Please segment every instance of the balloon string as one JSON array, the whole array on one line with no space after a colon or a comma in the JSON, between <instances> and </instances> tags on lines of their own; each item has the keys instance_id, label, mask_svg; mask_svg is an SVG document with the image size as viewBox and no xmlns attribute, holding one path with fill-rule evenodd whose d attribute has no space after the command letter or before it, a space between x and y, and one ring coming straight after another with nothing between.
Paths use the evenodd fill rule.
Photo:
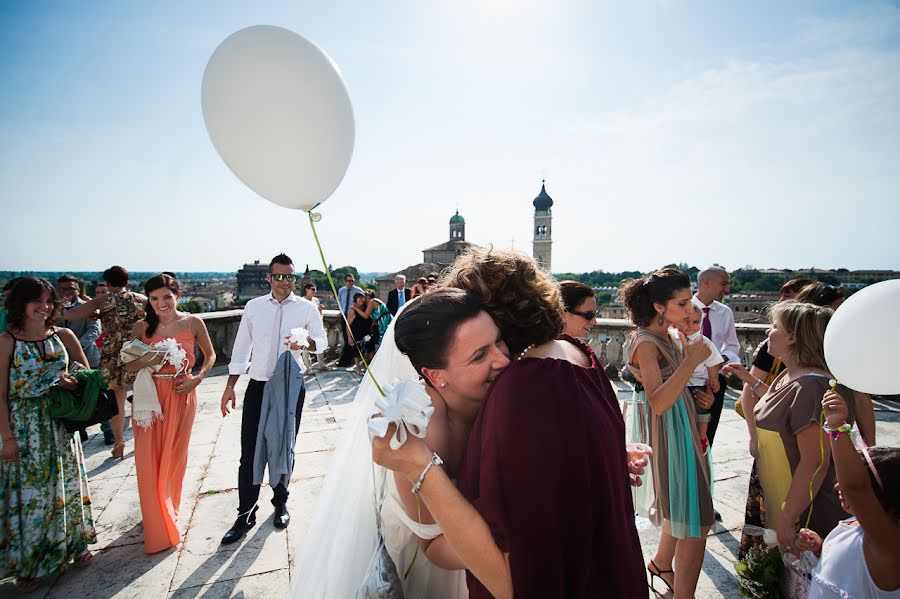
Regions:
<instances>
[{"instance_id":1,"label":"balloon string","mask_svg":"<svg viewBox=\"0 0 900 599\"><path fill-rule=\"evenodd\" d=\"M355 338L350 327L347 315L343 313L339 306L339 311L346 326L348 337L353 340L356 349L366 369L366 373L371 379L381 396L385 398L385 394L369 367L368 363L360 348L359 344ZM311 210L308 215L314 238L323 266L328 281L335 298L337 300L339 296L321 245L315 227Z\"/></svg>"}]
</instances>

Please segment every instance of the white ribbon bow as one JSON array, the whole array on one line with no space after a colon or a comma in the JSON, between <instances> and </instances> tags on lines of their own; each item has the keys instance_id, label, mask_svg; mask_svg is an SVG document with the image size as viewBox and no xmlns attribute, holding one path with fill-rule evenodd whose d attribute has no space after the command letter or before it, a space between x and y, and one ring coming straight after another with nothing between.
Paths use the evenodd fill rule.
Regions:
<instances>
[{"instance_id":1,"label":"white ribbon bow","mask_svg":"<svg viewBox=\"0 0 900 599\"><path fill-rule=\"evenodd\" d=\"M167 338L161 341L155 343L151 346L160 353L164 353L164 360L163 364L167 363L173 366L176 370L176 374L185 374L189 363L186 352L178 342L173 338Z\"/></svg>"},{"instance_id":2,"label":"white ribbon bow","mask_svg":"<svg viewBox=\"0 0 900 599\"><path fill-rule=\"evenodd\" d=\"M385 397L378 397L375 401L376 413L369 417L368 428L372 434L379 437L384 437L387 433L390 424L395 424L397 428L390 441L391 450L398 450L406 441L409 434L421 438L425 437L428 422L434 410L429 397L422 383L409 379L402 380L398 379L384 387Z\"/></svg>"}]
</instances>

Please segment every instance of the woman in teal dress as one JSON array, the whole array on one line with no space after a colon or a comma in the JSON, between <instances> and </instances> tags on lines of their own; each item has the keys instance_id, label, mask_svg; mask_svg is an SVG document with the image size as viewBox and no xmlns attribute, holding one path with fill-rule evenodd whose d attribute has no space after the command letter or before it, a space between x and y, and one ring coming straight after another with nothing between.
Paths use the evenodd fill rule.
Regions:
<instances>
[{"instance_id":1,"label":"woman in teal dress","mask_svg":"<svg viewBox=\"0 0 900 599\"><path fill-rule=\"evenodd\" d=\"M385 304L375 297L374 293L370 291L366 293L368 304L367 308L371 308L371 316L375 345L380 345L386 331L393 317Z\"/></svg>"},{"instance_id":2,"label":"woman in teal dress","mask_svg":"<svg viewBox=\"0 0 900 599\"><path fill-rule=\"evenodd\" d=\"M78 434L67 433L62 425L50 418L50 388L55 385L71 390L78 385L67 372L70 359L86 364L87 360L76 337L70 330L53 326L61 308L54 289L46 280L28 277L18 282L7 301L9 329L0 335L0 491L0 577L16 576L16 586L25 591L37 588L41 578L62 572L71 562L85 566L92 557L86 545L96 542L83 455Z\"/></svg>"},{"instance_id":3,"label":"woman in teal dress","mask_svg":"<svg viewBox=\"0 0 900 599\"><path fill-rule=\"evenodd\" d=\"M700 341L688 343L682 334L680 350L667 330L693 313L690 278L680 270L667 268L640 279L626 281L621 292L629 317L638 328L631 340L628 354L628 365L643 386L636 412L643 415L642 429L652 448L651 477L654 495L648 514L652 522L662 528L657 552L647 567L652 582L656 576L678 597L693 597L702 565L707 534L714 521L712 501L712 479L708 456L702 456L696 424L695 402L687 390L687 384L694 369L708 357L711 350ZM713 395L699 391L697 399L705 408L712 404Z\"/></svg>"}]
</instances>

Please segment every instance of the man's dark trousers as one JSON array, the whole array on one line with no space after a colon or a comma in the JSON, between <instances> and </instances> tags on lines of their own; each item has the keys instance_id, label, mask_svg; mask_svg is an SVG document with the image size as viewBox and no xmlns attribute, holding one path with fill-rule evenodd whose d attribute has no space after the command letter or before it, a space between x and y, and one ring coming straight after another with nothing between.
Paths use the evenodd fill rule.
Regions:
<instances>
[{"instance_id":1,"label":"man's dark trousers","mask_svg":"<svg viewBox=\"0 0 900 599\"><path fill-rule=\"evenodd\" d=\"M350 345L346 324L342 318L340 322L344 344L337 366L340 367L346 367L355 364L353 359L357 352L356 347Z\"/></svg>"},{"instance_id":2,"label":"man's dark trousers","mask_svg":"<svg viewBox=\"0 0 900 599\"><path fill-rule=\"evenodd\" d=\"M711 416L707 432L707 436L710 446L712 446L721 415L724 403L724 399L727 388L727 382L725 376L721 374L719 376L719 391L714 395L715 399L709 410Z\"/></svg>"},{"instance_id":3,"label":"man's dark trousers","mask_svg":"<svg viewBox=\"0 0 900 599\"><path fill-rule=\"evenodd\" d=\"M251 379L245 392L241 428L241 455L238 475L239 491L239 504L238 513L243 514L250 510L258 501L261 486L253 484L253 476L254 458L265 382ZM284 483L280 483L273 489L274 495L272 502L274 506L286 503L289 493ZM306 391L304 384L299 393L295 422L295 434L299 429Z\"/></svg>"}]
</instances>

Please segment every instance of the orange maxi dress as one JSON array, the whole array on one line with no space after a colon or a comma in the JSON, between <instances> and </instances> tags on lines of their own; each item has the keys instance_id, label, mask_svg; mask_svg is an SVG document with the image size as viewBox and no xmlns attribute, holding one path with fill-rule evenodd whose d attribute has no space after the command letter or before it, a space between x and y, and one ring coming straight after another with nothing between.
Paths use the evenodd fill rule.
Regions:
<instances>
[{"instance_id":1,"label":"orange maxi dress","mask_svg":"<svg viewBox=\"0 0 900 599\"><path fill-rule=\"evenodd\" d=\"M175 393L175 379L153 376L163 416L148 428L133 427L134 441L134 455L144 531L144 551L149 555L177 545L182 538L177 523L183 481L186 469L190 437L196 412L196 391L192 390L188 395ZM195 362L194 351L194 337L192 329L188 328L174 337L186 352L189 361L188 372L193 368ZM176 369L167 363L157 375L175 374ZM141 339L147 343L162 341L163 337L156 335Z\"/></svg>"}]
</instances>

